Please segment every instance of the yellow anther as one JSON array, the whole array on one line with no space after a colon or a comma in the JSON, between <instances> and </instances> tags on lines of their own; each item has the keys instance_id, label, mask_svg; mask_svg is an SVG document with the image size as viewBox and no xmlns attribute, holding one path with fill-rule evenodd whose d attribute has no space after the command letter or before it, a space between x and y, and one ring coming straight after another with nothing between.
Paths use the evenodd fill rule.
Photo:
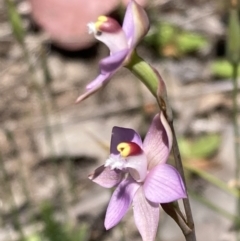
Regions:
<instances>
[{"instance_id":1,"label":"yellow anther","mask_svg":"<svg viewBox=\"0 0 240 241\"><path fill-rule=\"evenodd\" d=\"M105 16L101 15L102 16L99 16L97 20L101 22L104 22L108 20L109 19Z\"/></svg>"},{"instance_id":2,"label":"yellow anther","mask_svg":"<svg viewBox=\"0 0 240 241\"><path fill-rule=\"evenodd\" d=\"M118 143L117 149L122 157L127 157L131 155L133 155L140 154L142 150L141 149L136 143L132 142L123 142L119 144Z\"/></svg>"},{"instance_id":3,"label":"yellow anther","mask_svg":"<svg viewBox=\"0 0 240 241\"><path fill-rule=\"evenodd\" d=\"M95 27L98 31L100 27L100 26L109 19L105 16L102 15L98 17L97 22L95 22Z\"/></svg>"},{"instance_id":4,"label":"yellow anther","mask_svg":"<svg viewBox=\"0 0 240 241\"><path fill-rule=\"evenodd\" d=\"M130 147L129 143L120 143L119 145L118 143L117 149L120 153L121 156L125 157L129 156L130 151Z\"/></svg>"}]
</instances>

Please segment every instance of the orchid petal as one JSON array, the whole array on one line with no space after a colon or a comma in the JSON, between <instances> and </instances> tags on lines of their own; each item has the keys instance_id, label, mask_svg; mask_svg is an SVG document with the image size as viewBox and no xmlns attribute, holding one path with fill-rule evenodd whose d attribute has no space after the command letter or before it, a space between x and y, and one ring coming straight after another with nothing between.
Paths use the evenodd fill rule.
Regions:
<instances>
[{"instance_id":1,"label":"orchid petal","mask_svg":"<svg viewBox=\"0 0 240 241\"><path fill-rule=\"evenodd\" d=\"M107 188L111 188L117 185L122 180L123 174L123 173L117 170L112 170L108 167L104 167L104 165L102 165L94 171L94 173L89 175L89 179L103 187Z\"/></svg>"},{"instance_id":2,"label":"orchid petal","mask_svg":"<svg viewBox=\"0 0 240 241\"><path fill-rule=\"evenodd\" d=\"M104 43L109 49L111 53L112 54L127 48L128 47L127 40L126 36L123 30L121 28L120 31L119 31L115 33L107 33L101 32L103 33L99 36L95 35L95 38Z\"/></svg>"},{"instance_id":3,"label":"orchid petal","mask_svg":"<svg viewBox=\"0 0 240 241\"><path fill-rule=\"evenodd\" d=\"M184 185L181 177L177 170L172 166L167 164L159 164L150 171L147 176L143 185L143 187L145 194L146 198L151 201L157 203L168 203L177 200L177 199L186 198L186 193Z\"/></svg>"},{"instance_id":4,"label":"orchid petal","mask_svg":"<svg viewBox=\"0 0 240 241\"><path fill-rule=\"evenodd\" d=\"M122 27L126 35L128 40L128 44L129 48L134 48L144 36L145 36L149 29L149 20L145 11L142 6L141 6L137 3L135 1L131 0L128 5L126 11Z\"/></svg>"},{"instance_id":5,"label":"orchid petal","mask_svg":"<svg viewBox=\"0 0 240 241\"><path fill-rule=\"evenodd\" d=\"M172 133L168 124L163 114L163 112L160 113L162 114L157 114L154 118L150 127L148 133L147 133L143 143L143 148L148 160L148 170L150 170L155 166L161 163L165 163L167 160L171 149L172 143Z\"/></svg>"},{"instance_id":6,"label":"orchid petal","mask_svg":"<svg viewBox=\"0 0 240 241\"><path fill-rule=\"evenodd\" d=\"M118 127L114 126L112 130L112 135L110 149L110 153L115 155L119 155L119 151L117 149L118 144L122 142L133 142L137 144L142 148L143 145L142 142L141 138L138 133L133 130L133 129Z\"/></svg>"},{"instance_id":7,"label":"orchid petal","mask_svg":"<svg viewBox=\"0 0 240 241\"><path fill-rule=\"evenodd\" d=\"M130 156L126 158L127 162L126 167L127 167L129 172L134 179L138 182L140 182L144 181L145 178L147 173L147 161L146 157L144 153L142 153L142 154Z\"/></svg>"},{"instance_id":8,"label":"orchid petal","mask_svg":"<svg viewBox=\"0 0 240 241\"><path fill-rule=\"evenodd\" d=\"M94 88L94 89L98 86L102 86L107 79L110 78L111 74L110 73L102 74L102 73L98 75L94 80L89 83L86 87L87 90L90 90Z\"/></svg>"},{"instance_id":9,"label":"orchid petal","mask_svg":"<svg viewBox=\"0 0 240 241\"><path fill-rule=\"evenodd\" d=\"M124 50L119 51L105 58L100 61L100 68L101 74L106 74L110 72L116 71L123 63L129 51L128 49L124 49Z\"/></svg>"},{"instance_id":10,"label":"orchid petal","mask_svg":"<svg viewBox=\"0 0 240 241\"><path fill-rule=\"evenodd\" d=\"M113 193L108 206L105 219L104 225L107 230L111 228L120 222L120 221L127 212L132 202L134 196L136 192L140 185L133 180L133 179L129 177L121 182Z\"/></svg>"},{"instance_id":11,"label":"orchid petal","mask_svg":"<svg viewBox=\"0 0 240 241\"><path fill-rule=\"evenodd\" d=\"M102 87L107 84L109 79L112 75L112 73L110 73L103 75L101 74L94 80L89 84L87 86L87 91L83 94L78 97L76 101L76 103L78 103L82 101L90 96L97 91Z\"/></svg>"},{"instance_id":12,"label":"orchid petal","mask_svg":"<svg viewBox=\"0 0 240 241\"><path fill-rule=\"evenodd\" d=\"M159 204L153 203L147 200L144 194L142 187L137 190L137 191L133 199L133 208L135 223L141 235L143 241L153 241L155 240L158 227L159 217Z\"/></svg>"}]
</instances>

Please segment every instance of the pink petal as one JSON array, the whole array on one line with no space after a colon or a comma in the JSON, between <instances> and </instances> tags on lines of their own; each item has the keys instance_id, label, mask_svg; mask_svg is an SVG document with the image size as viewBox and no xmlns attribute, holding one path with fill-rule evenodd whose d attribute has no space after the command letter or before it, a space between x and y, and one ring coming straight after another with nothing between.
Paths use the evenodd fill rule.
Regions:
<instances>
[{"instance_id":1,"label":"pink petal","mask_svg":"<svg viewBox=\"0 0 240 241\"><path fill-rule=\"evenodd\" d=\"M94 171L94 173L89 175L89 179L103 187L107 188L111 188L117 185L122 180L123 174L122 172L114 170L112 170L108 167L105 167L102 165Z\"/></svg>"},{"instance_id":2,"label":"pink petal","mask_svg":"<svg viewBox=\"0 0 240 241\"><path fill-rule=\"evenodd\" d=\"M133 179L129 177L121 182L116 189L113 194L110 200L107 210L104 225L107 230L119 223L128 210L132 202L134 196L136 192L140 185L133 180Z\"/></svg>"},{"instance_id":3,"label":"pink petal","mask_svg":"<svg viewBox=\"0 0 240 241\"><path fill-rule=\"evenodd\" d=\"M133 130L133 129L118 127L114 126L112 130L112 135L110 149L110 153L115 155L119 155L119 151L117 149L117 145L122 142L134 142L140 146L142 148L143 145L142 142L141 138L138 133Z\"/></svg>"},{"instance_id":4,"label":"pink petal","mask_svg":"<svg viewBox=\"0 0 240 241\"><path fill-rule=\"evenodd\" d=\"M92 81L86 86L86 89L89 90L97 88L98 86L102 87L102 86L107 79L111 76L110 73L106 73L104 74L100 74Z\"/></svg>"},{"instance_id":5,"label":"pink petal","mask_svg":"<svg viewBox=\"0 0 240 241\"><path fill-rule=\"evenodd\" d=\"M112 75L112 73L110 73L103 75L101 74L94 80L89 84L87 86L87 91L83 94L78 97L76 101L76 103L79 103L93 94L108 83L109 79Z\"/></svg>"},{"instance_id":6,"label":"pink petal","mask_svg":"<svg viewBox=\"0 0 240 241\"><path fill-rule=\"evenodd\" d=\"M128 167L129 172L134 179L138 182L140 182L144 181L145 178L147 173L147 161L146 157L144 153L142 153L142 154L130 156L126 158L127 162L126 167Z\"/></svg>"},{"instance_id":7,"label":"pink petal","mask_svg":"<svg viewBox=\"0 0 240 241\"><path fill-rule=\"evenodd\" d=\"M150 170L155 166L161 163L165 163L167 161L172 145L172 133L170 128L163 114L163 112L160 113L162 114L157 114L154 118L147 134L144 140L143 145L143 149L147 157L148 163L148 170Z\"/></svg>"},{"instance_id":8,"label":"pink petal","mask_svg":"<svg viewBox=\"0 0 240 241\"><path fill-rule=\"evenodd\" d=\"M147 15L143 7L134 1L132 0L128 4L124 19L123 25L122 27L126 35L128 40L129 48L134 48L139 42L147 33L149 29L149 20Z\"/></svg>"},{"instance_id":9,"label":"pink petal","mask_svg":"<svg viewBox=\"0 0 240 241\"><path fill-rule=\"evenodd\" d=\"M137 190L137 191L134 197L133 202L133 207L135 222L143 241L154 241L155 239L158 227L159 217L159 204L153 203L147 200L144 194L143 189L142 187Z\"/></svg>"},{"instance_id":10,"label":"pink petal","mask_svg":"<svg viewBox=\"0 0 240 241\"><path fill-rule=\"evenodd\" d=\"M111 54L118 52L124 49L127 49L128 47L126 35L125 33L119 24L113 19L108 17L108 27L110 27L112 25L113 28L111 32L102 32L101 35L94 34L96 39L100 41L106 45L109 49ZM117 28L115 31L113 29L115 28ZM110 24L112 23L110 22L114 23L115 24ZM116 25L117 23L117 27ZM119 30L118 28L119 27Z\"/></svg>"},{"instance_id":11,"label":"pink petal","mask_svg":"<svg viewBox=\"0 0 240 241\"><path fill-rule=\"evenodd\" d=\"M148 174L143 186L144 192L147 199L155 203L168 203L177 200L177 199L186 198L186 193L182 179L180 175L176 169L172 166L167 164L159 164L151 170Z\"/></svg>"},{"instance_id":12,"label":"pink petal","mask_svg":"<svg viewBox=\"0 0 240 241\"><path fill-rule=\"evenodd\" d=\"M124 49L124 50L119 51L105 58L100 61L100 68L101 74L106 74L110 72L116 71L123 63L129 51L128 49Z\"/></svg>"}]
</instances>

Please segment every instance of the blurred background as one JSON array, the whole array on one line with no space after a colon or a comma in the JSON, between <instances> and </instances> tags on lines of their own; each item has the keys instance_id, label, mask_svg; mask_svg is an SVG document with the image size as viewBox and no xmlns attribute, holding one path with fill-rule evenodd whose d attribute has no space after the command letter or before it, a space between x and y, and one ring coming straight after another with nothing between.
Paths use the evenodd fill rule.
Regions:
<instances>
[{"instance_id":1,"label":"blurred background","mask_svg":"<svg viewBox=\"0 0 240 241\"><path fill-rule=\"evenodd\" d=\"M146 88L129 71L122 69L115 75L109 85L82 103L75 106L75 101L79 94L83 93L86 85L98 75L98 61L109 54L107 47L95 42L92 36L87 34L86 23L97 20L97 16L106 14L122 21L127 1L111 0L94 1L72 0L0 0L0 188L0 241L101 241L110 240L141 241L140 237L135 226L131 210L118 226L106 232L103 223L106 209L111 192L88 180L88 176L95 168L104 163L109 154L109 147L112 126L135 128L144 138L152 117L159 111L154 99ZM146 7L151 23L150 31L138 48L139 54L156 68L161 74L166 84L175 119L174 121L184 165L192 206L198 241L229 241L236 240L236 226L233 221L240 215L236 210L236 199L238 195L235 173L233 110L232 98L233 88L231 59L227 58L226 42L230 5L228 0L143 0L138 2ZM157 241L183 241L184 238L176 224L161 209L161 217ZM235 116L239 116L239 109L235 108ZM239 90L239 81L234 90Z\"/></svg>"}]
</instances>

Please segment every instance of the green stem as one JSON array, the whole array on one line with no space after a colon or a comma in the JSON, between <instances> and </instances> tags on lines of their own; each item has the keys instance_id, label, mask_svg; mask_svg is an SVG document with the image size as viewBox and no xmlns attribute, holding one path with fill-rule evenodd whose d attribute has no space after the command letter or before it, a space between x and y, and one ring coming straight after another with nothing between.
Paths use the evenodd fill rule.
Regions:
<instances>
[{"instance_id":1,"label":"green stem","mask_svg":"<svg viewBox=\"0 0 240 241\"><path fill-rule=\"evenodd\" d=\"M214 185L225 192L226 192L232 195L237 198L238 198L239 194L238 190L234 188L230 188L227 184L214 176L198 168L196 168L188 164L184 163L184 167L191 172L196 174L208 182Z\"/></svg>"},{"instance_id":2,"label":"green stem","mask_svg":"<svg viewBox=\"0 0 240 241\"><path fill-rule=\"evenodd\" d=\"M168 118L168 113L170 108L167 102L166 96L162 96L166 93L158 93L161 88L161 78L153 67L152 67L136 54L134 51L132 55L129 60L126 66L133 74L143 82L156 99L159 105L160 109L165 111ZM173 134L173 152L176 166L182 177L185 184L184 172L182 164L181 157L178 146L177 138L176 137L172 120L170 117L169 123L171 127ZM188 198L182 200L183 201L185 212L187 219L187 226L193 231L189 235L185 235L186 241L195 241L196 239L194 227L194 223L191 210L190 203ZM165 102L162 106L161 100ZM185 186L186 188L186 183Z\"/></svg>"},{"instance_id":3,"label":"green stem","mask_svg":"<svg viewBox=\"0 0 240 241\"><path fill-rule=\"evenodd\" d=\"M240 142L240 137L238 121L238 105L237 101L238 91L238 78L237 80L238 74L238 64L234 64L232 65L233 69L233 73L232 77L233 83L233 91L232 95L233 105L233 115L234 133L234 143L235 149L236 165L236 169L235 176L238 181L240 178L240 150L239 146Z\"/></svg>"},{"instance_id":4,"label":"green stem","mask_svg":"<svg viewBox=\"0 0 240 241\"><path fill-rule=\"evenodd\" d=\"M63 211L66 213L67 208L64 196L62 192L62 187L61 185L62 183L59 169L56 162L56 152L54 144L53 136L51 128L49 115L46 103L44 92L42 87L38 82L36 77L36 73L34 65L32 64L28 50L25 44L25 42L21 45L24 56L25 62L27 63L30 76L30 86L36 94L40 104L41 112L41 113L43 117L45 126L44 130L45 138L51 158L52 158L53 165L56 165L56 175L55 175L57 186L58 184L58 190L56 191L60 192L61 203L63 207Z\"/></svg>"},{"instance_id":5,"label":"green stem","mask_svg":"<svg viewBox=\"0 0 240 241\"><path fill-rule=\"evenodd\" d=\"M142 81L153 95L153 96L157 98L158 79L158 77L154 71L153 70L151 66L147 63L140 57L134 52L131 57L130 61L126 66L134 75Z\"/></svg>"},{"instance_id":6,"label":"green stem","mask_svg":"<svg viewBox=\"0 0 240 241\"><path fill-rule=\"evenodd\" d=\"M240 181L240 137L238 121L238 104L237 100L238 94L238 63L232 63L233 73L232 71L233 90L232 94L233 108L233 115L234 135L234 143L235 155L236 165L235 178L237 185L239 194L237 198L236 209L236 213L240 213L240 189L239 185ZM240 224L239 220L235 220L235 224L237 231L237 240L240 241Z\"/></svg>"},{"instance_id":7,"label":"green stem","mask_svg":"<svg viewBox=\"0 0 240 241\"><path fill-rule=\"evenodd\" d=\"M70 184L70 190L73 194L74 200L77 200L77 195L76 188L77 188L76 184L75 169L74 164L72 161L68 152L68 145L67 140L62 123L61 118L62 120L61 115L59 111L58 105L53 95L53 92L51 84L53 79L50 71L47 59L47 55L45 46L42 45L41 48L40 52L40 56L41 64L43 72L44 80L45 85L44 86L50 100L52 109L54 110L57 115L57 119L59 120L56 126L58 133L61 133L64 143L64 148L65 146L64 152L64 156L66 156L66 161L65 159L68 177Z\"/></svg>"},{"instance_id":8,"label":"green stem","mask_svg":"<svg viewBox=\"0 0 240 241\"><path fill-rule=\"evenodd\" d=\"M174 129L173 122L170 123L170 124L173 134L173 153L176 165L176 167L180 173L182 177L186 189L187 191L187 189L184 172L182 161L178 145L176 134ZM195 233L194 226L194 222L191 209L189 198L185 198L184 200L183 198L183 203L187 219L187 223L189 227L193 230L193 233ZM193 240L196 240L196 238L194 234L195 239L191 239Z\"/></svg>"},{"instance_id":9,"label":"green stem","mask_svg":"<svg viewBox=\"0 0 240 241\"><path fill-rule=\"evenodd\" d=\"M23 228L19 219L18 213L16 212L18 208L17 204L16 203L10 180L9 179L7 171L5 165L4 160L2 156L2 154L0 151L0 170L4 180L4 187L6 187L6 191L8 195L9 193L9 202L11 206L11 210L13 214L12 223L16 231L17 230L19 233L21 241L22 240L26 239L25 238L23 230Z\"/></svg>"}]
</instances>

